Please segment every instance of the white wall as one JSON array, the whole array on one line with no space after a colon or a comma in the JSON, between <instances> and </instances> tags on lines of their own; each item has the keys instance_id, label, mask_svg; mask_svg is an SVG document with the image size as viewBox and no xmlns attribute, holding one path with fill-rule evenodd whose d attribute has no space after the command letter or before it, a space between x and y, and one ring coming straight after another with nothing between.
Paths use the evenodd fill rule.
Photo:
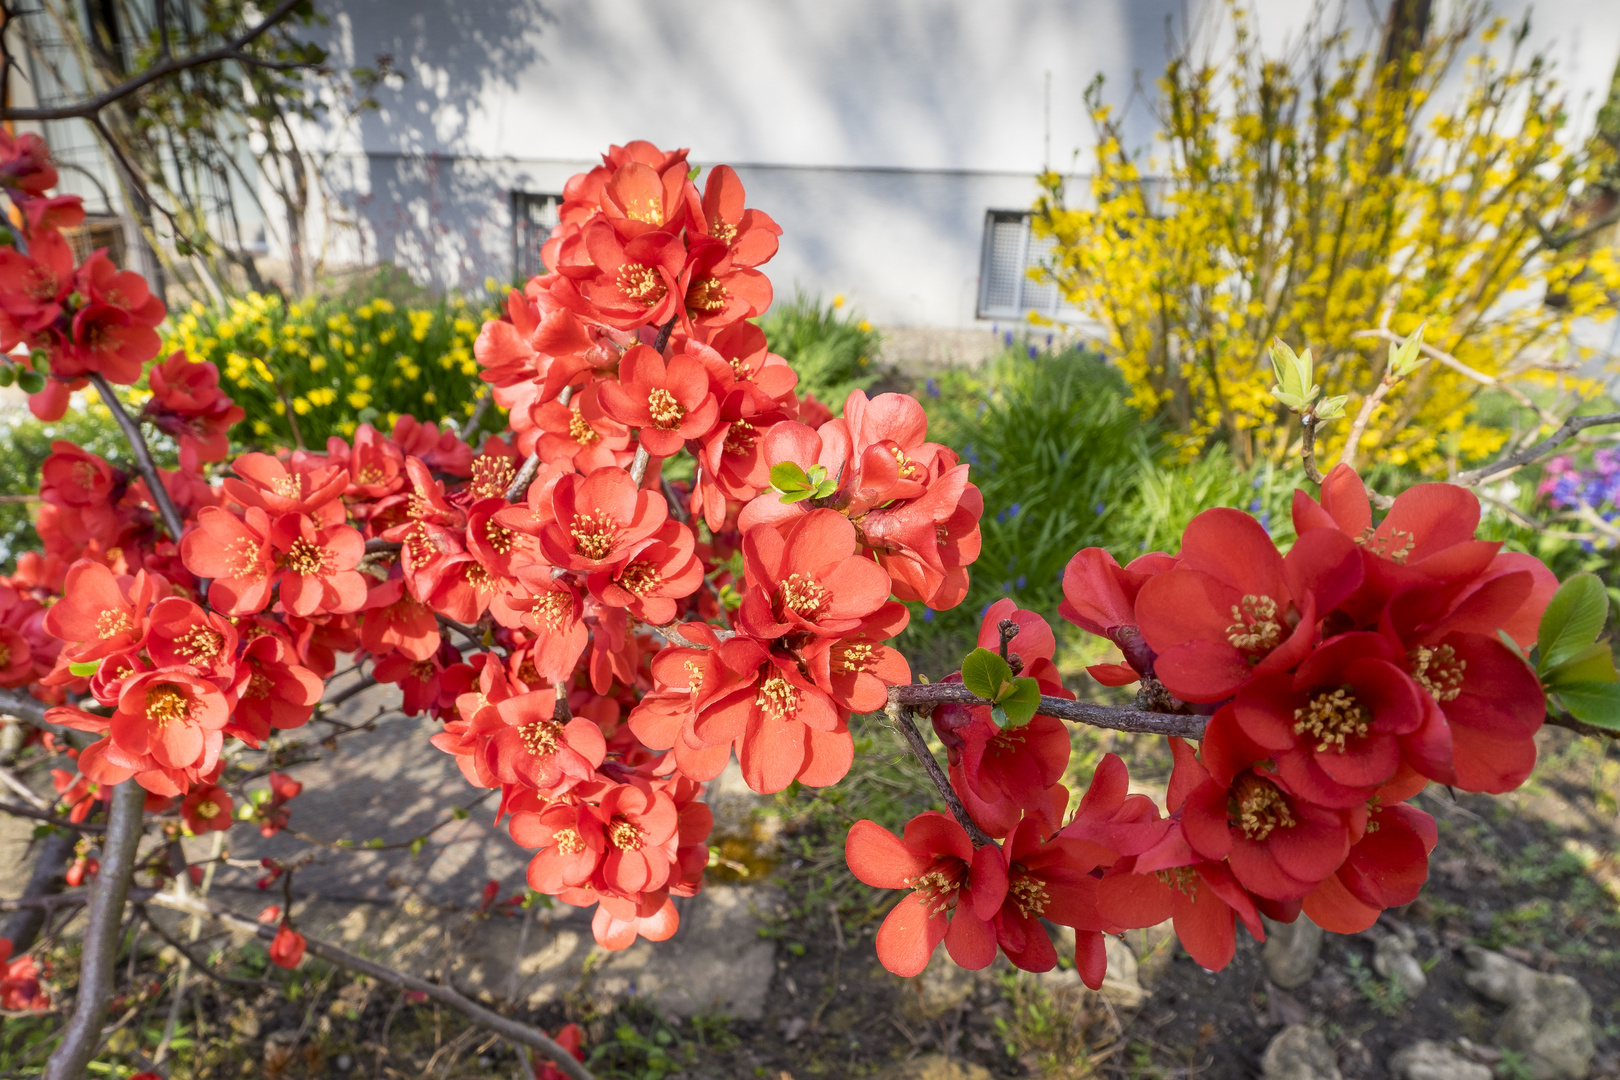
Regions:
<instances>
[{"instance_id":1,"label":"white wall","mask_svg":"<svg viewBox=\"0 0 1620 1080\"><path fill-rule=\"evenodd\" d=\"M612 143L638 138L692 149L693 162L737 165L754 202L784 225L782 252L768 269L781 295L798 285L826 294L845 292L877 323L946 326L971 324L984 210L1028 205L1036 191L1031 177L1045 162L1044 87L1051 72L1050 143L1054 167L1084 166L1092 138L1081 93L1099 71L1122 101L1137 74L1150 84L1164 66L1167 28L1185 34L1184 10L1205 19L1209 0L777 0L324 0L332 19L330 45L341 58L367 66L386 53L408 77L400 87L380 91L381 108L336 137L334 166L365 226L364 248L348 255L396 259L436 286L466 285L510 274L509 189L553 191ZM1555 56L1578 109L1605 90L1620 47L1620 4L1544 2L1536 7L1536 40ZM1279 44L1296 32L1310 5L1301 0L1263 0L1257 6L1264 41ZM1146 143L1152 119L1140 106L1126 114L1131 138ZM1375 25L1367 4L1352 0L1346 11L1363 36ZM1509 0L1500 9L1516 15L1525 4Z\"/></svg>"}]
</instances>

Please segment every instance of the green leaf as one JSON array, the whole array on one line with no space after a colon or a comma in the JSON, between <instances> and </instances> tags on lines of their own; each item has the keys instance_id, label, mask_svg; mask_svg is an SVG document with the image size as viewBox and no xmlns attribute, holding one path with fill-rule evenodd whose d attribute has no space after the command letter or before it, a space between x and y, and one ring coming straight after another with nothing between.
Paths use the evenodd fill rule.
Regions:
<instances>
[{"instance_id":1,"label":"green leaf","mask_svg":"<svg viewBox=\"0 0 1620 1080\"><path fill-rule=\"evenodd\" d=\"M789 492L807 489L813 486L804 469L794 462L781 462L770 469L770 480L773 487L780 491Z\"/></svg>"},{"instance_id":2,"label":"green leaf","mask_svg":"<svg viewBox=\"0 0 1620 1080\"><path fill-rule=\"evenodd\" d=\"M5 364L0 364L0 387L10 387L16 380L18 372L15 366L7 363Z\"/></svg>"},{"instance_id":3,"label":"green leaf","mask_svg":"<svg viewBox=\"0 0 1620 1080\"><path fill-rule=\"evenodd\" d=\"M972 693L981 698L996 700L1003 687L1012 677L1011 667L995 651L979 647L967 656L962 665L963 685Z\"/></svg>"},{"instance_id":4,"label":"green leaf","mask_svg":"<svg viewBox=\"0 0 1620 1080\"><path fill-rule=\"evenodd\" d=\"M411 841L409 848L410 854L414 857L420 854L425 846L426 840L426 836L419 836Z\"/></svg>"},{"instance_id":5,"label":"green leaf","mask_svg":"<svg viewBox=\"0 0 1620 1080\"><path fill-rule=\"evenodd\" d=\"M87 677L94 676L99 669L100 660L89 662L69 662L70 673L78 677Z\"/></svg>"},{"instance_id":6,"label":"green leaf","mask_svg":"<svg viewBox=\"0 0 1620 1080\"><path fill-rule=\"evenodd\" d=\"M1347 395L1340 395L1334 397L1324 398L1317 407L1316 415L1318 420L1328 420L1342 418L1344 414L1344 407L1347 401Z\"/></svg>"},{"instance_id":7,"label":"green leaf","mask_svg":"<svg viewBox=\"0 0 1620 1080\"><path fill-rule=\"evenodd\" d=\"M1572 716L1579 720L1609 730L1620 731L1620 682L1593 682L1572 684L1558 688L1557 696Z\"/></svg>"},{"instance_id":8,"label":"green leaf","mask_svg":"<svg viewBox=\"0 0 1620 1080\"><path fill-rule=\"evenodd\" d=\"M1005 713L1010 723L1004 726L1020 726L1027 723L1036 715L1040 702L1040 689L1036 680L1028 677L1020 677L1013 680L1010 687L998 700L998 705Z\"/></svg>"},{"instance_id":9,"label":"green leaf","mask_svg":"<svg viewBox=\"0 0 1620 1080\"><path fill-rule=\"evenodd\" d=\"M378 838L374 838L367 842L365 846L368 848L375 849L385 847L385 841L379 837Z\"/></svg>"},{"instance_id":10,"label":"green leaf","mask_svg":"<svg viewBox=\"0 0 1620 1080\"><path fill-rule=\"evenodd\" d=\"M44 389L46 378L37 372L31 371L24 371L19 373L17 381L19 387L25 392L31 394L38 393Z\"/></svg>"},{"instance_id":11,"label":"green leaf","mask_svg":"<svg viewBox=\"0 0 1620 1080\"><path fill-rule=\"evenodd\" d=\"M780 496L780 502L787 504L793 504L816 496L816 491L813 489L805 489L801 490L786 492Z\"/></svg>"},{"instance_id":12,"label":"green leaf","mask_svg":"<svg viewBox=\"0 0 1620 1080\"><path fill-rule=\"evenodd\" d=\"M1613 654L1607 642L1595 642L1576 655L1548 670L1543 677L1544 684L1550 688L1586 682L1595 683L1609 683L1620 681L1620 674L1616 671Z\"/></svg>"},{"instance_id":13,"label":"green leaf","mask_svg":"<svg viewBox=\"0 0 1620 1080\"><path fill-rule=\"evenodd\" d=\"M1590 573L1579 573L1571 577L1560 586L1544 611L1538 634L1540 672L1546 672L1581 653L1594 641L1602 629L1607 616L1609 603L1607 593L1600 579Z\"/></svg>"},{"instance_id":14,"label":"green leaf","mask_svg":"<svg viewBox=\"0 0 1620 1080\"><path fill-rule=\"evenodd\" d=\"M1006 729L1014 726L1011 721L1006 712L1000 705L992 706L992 718L997 725L1002 729Z\"/></svg>"},{"instance_id":15,"label":"green leaf","mask_svg":"<svg viewBox=\"0 0 1620 1080\"><path fill-rule=\"evenodd\" d=\"M469 811L462 807L455 807L452 812L452 817L457 820L463 820L469 817Z\"/></svg>"}]
</instances>

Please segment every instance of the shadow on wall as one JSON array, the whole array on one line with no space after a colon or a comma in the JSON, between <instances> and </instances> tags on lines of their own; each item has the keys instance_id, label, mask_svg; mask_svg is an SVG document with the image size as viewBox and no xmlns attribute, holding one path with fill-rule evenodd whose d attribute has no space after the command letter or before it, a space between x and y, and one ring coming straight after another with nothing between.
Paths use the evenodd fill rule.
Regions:
<instances>
[{"instance_id":1,"label":"shadow on wall","mask_svg":"<svg viewBox=\"0 0 1620 1080\"><path fill-rule=\"evenodd\" d=\"M417 279L437 291L481 280L491 266L509 263L507 192L512 181L481 162L465 158L467 125L499 89L515 89L523 73L544 62L539 39L556 18L539 0L459 0L455 3L409 3L398 0L332 0L331 40L325 44L337 55L352 54L351 62L367 67L385 55L405 78L400 86L378 89L379 108L360 117L360 142L370 153L336 157L328 181L346 211L363 225L357 258L363 263L390 262L410 270Z\"/></svg>"}]
</instances>

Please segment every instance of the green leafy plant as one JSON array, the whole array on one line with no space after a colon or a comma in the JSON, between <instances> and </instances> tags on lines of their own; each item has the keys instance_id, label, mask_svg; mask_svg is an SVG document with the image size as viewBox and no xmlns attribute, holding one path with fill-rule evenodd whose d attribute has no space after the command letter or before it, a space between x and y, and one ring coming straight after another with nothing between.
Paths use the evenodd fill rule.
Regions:
<instances>
[{"instance_id":1,"label":"green leafy plant","mask_svg":"<svg viewBox=\"0 0 1620 1080\"><path fill-rule=\"evenodd\" d=\"M783 356L798 374L797 391L801 397L812 396L839 414L850 391L869 388L876 382L880 372L876 361L881 337L866 319L846 310L841 296L824 305L820 299L798 292L789 303L777 302L757 323L766 333L771 351Z\"/></svg>"},{"instance_id":2,"label":"green leafy plant","mask_svg":"<svg viewBox=\"0 0 1620 1080\"><path fill-rule=\"evenodd\" d=\"M1544 611L1532 659L1545 688L1575 719L1610 730L1620 730L1620 678L1609 643L1597 640L1607 621L1610 600L1604 584L1595 574L1578 573L1562 584Z\"/></svg>"},{"instance_id":3,"label":"green leafy plant","mask_svg":"<svg viewBox=\"0 0 1620 1080\"><path fill-rule=\"evenodd\" d=\"M1003 729L1027 724L1034 716L1039 706L1041 696L1037 680L1027 677L1016 677L1007 661L990 649L978 648L968 655L961 665L963 684L971 693L993 702L992 716Z\"/></svg>"}]
</instances>

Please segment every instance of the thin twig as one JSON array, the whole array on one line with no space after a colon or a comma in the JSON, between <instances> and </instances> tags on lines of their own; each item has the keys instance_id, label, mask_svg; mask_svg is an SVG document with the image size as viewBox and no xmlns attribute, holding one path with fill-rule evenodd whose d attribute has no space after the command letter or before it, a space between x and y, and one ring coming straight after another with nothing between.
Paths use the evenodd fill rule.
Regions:
<instances>
[{"instance_id":1,"label":"thin twig","mask_svg":"<svg viewBox=\"0 0 1620 1080\"><path fill-rule=\"evenodd\" d=\"M48 811L52 808L53 803L38 794L18 777L8 768L0 766L0 782L10 789L37 810Z\"/></svg>"},{"instance_id":2,"label":"thin twig","mask_svg":"<svg viewBox=\"0 0 1620 1080\"><path fill-rule=\"evenodd\" d=\"M958 822L967 833L975 847L982 847L993 842L972 818L955 792L933 753L912 721L909 707L901 703L892 691L885 712L891 723L902 735L932 783Z\"/></svg>"},{"instance_id":3,"label":"thin twig","mask_svg":"<svg viewBox=\"0 0 1620 1080\"><path fill-rule=\"evenodd\" d=\"M142 903L137 909L150 929L167 944L176 950L185 961L189 962L190 967L223 984L252 988L262 988L272 985L269 981L260 979L244 979L222 974L213 970L206 961L178 939L168 933ZM184 982L176 990L176 1001L183 994Z\"/></svg>"},{"instance_id":4,"label":"thin twig","mask_svg":"<svg viewBox=\"0 0 1620 1080\"><path fill-rule=\"evenodd\" d=\"M1077 701L1042 695L1037 713L1072 722L1119 731L1201 739L1208 717L1195 715L1163 713ZM960 683L904 684L890 689L890 699L905 705L929 709L938 704L993 705L991 701L975 696Z\"/></svg>"},{"instance_id":5,"label":"thin twig","mask_svg":"<svg viewBox=\"0 0 1620 1080\"><path fill-rule=\"evenodd\" d=\"M280 4L251 29L214 49L180 58L168 56L143 71L95 96L73 104L41 108L7 108L0 112L0 119L12 121L38 121L80 118L94 120L103 109L169 75L191 68L228 60L278 70L291 70L315 66L303 63L267 61L242 52L245 47L293 13L303 0L283 0Z\"/></svg>"},{"instance_id":6,"label":"thin twig","mask_svg":"<svg viewBox=\"0 0 1620 1080\"><path fill-rule=\"evenodd\" d=\"M1455 482L1468 486L1474 486L1499 474L1517 469L1538 459L1587 428L1612 424L1620 424L1620 411L1582 416L1573 416L1566 419L1553 435L1529 447L1500 459L1492 464L1458 474Z\"/></svg>"},{"instance_id":7,"label":"thin twig","mask_svg":"<svg viewBox=\"0 0 1620 1080\"><path fill-rule=\"evenodd\" d=\"M505 493L505 497L508 502L517 502L523 499L539 470L542 463L537 446L524 462ZM565 386L559 393L557 399L558 403L567 406L571 401L574 391L573 386Z\"/></svg>"},{"instance_id":8,"label":"thin twig","mask_svg":"<svg viewBox=\"0 0 1620 1080\"><path fill-rule=\"evenodd\" d=\"M16 690L0 688L0 714L10 715L40 725L55 727L45 722L45 714L49 706L30 695Z\"/></svg>"},{"instance_id":9,"label":"thin twig","mask_svg":"<svg viewBox=\"0 0 1620 1080\"><path fill-rule=\"evenodd\" d=\"M177 544L182 537L183 520L165 488L137 422L126 411L102 373L91 373L88 377L128 441L138 469L156 503L166 529Z\"/></svg>"},{"instance_id":10,"label":"thin twig","mask_svg":"<svg viewBox=\"0 0 1620 1080\"><path fill-rule=\"evenodd\" d=\"M458 436L462 442L469 442L477 432L482 421L493 401L493 395L489 388L485 387L477 399L474 409L458 432Z\"/></svg>"},{"instance_id":11,"label":"thin twig","mask_svg":"<svg viewBox=\"0 0 1620 1080\"><path fill-rule=\"evenodd\" d=\"M92 898L81 959L79 989L72 1017L63 1030L61 1043L49 1059L45 1074L46 1080L79 1080L100 1044L102 1020L113 986L123 916L143 824L145 792L132 778L113 787L109 829Z\"/></svg>"},{"instance_id":12,"label":"thin twig","mask_svg":"<svg viewBox=\"0 0 1620 1080\"><path fill-rule=\"evenodd\" d=\"M573 1080L594 1080L593 1075L567 1051L542 1032L489 1010L464 997L451 987L422 980L351 953L337 946L305 935L306 949L311 953L327 961L362 973L405 990L419 992L463 1014L473 1021L514 1041L538 1050L552 1060L558 1069ZM207 917L266 941L274 939L277 927L251 921L200 897L181 897L171 893L158 893L150 899L149 903Z\"/></svg>"},{"instance_id":13,"label":"thin twig","mask_svg":"<svg viewBox=\"0 0 1620 1080\"><path fill-rule=\"evenodd\" d=\"M101 833L106 831L106 826L98 823L77 823L52 813L13 803L0 801L0 812L23 818L41 821L53 826L64 829L92 833Z\"/></svg>"}]
</instances>

